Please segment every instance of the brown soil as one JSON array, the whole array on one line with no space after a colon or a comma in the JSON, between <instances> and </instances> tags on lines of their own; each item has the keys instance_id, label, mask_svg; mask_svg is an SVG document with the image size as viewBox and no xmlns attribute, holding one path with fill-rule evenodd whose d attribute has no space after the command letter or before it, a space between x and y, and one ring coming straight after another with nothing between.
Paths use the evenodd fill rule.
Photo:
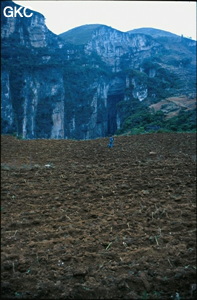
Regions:
<instances>
[{"instance_id":1,"label":"brown soil","mask_svg":"<svg viewBox=\"0 0 197 300\"><path fill-rule=\"evenodd\" d=\"M186 96L181 96L179 97L173 97L167 98L158 102L154 104L150 105L150 108L154 109L155 112L160 110L164 111L165 114L167 119L171 118L178 115L181 110L183 109L186 111L192 110L196 110L196 98L189 98Z\"/></svg>"},{"instance_id":2,"label":"brown soil","mask_svg":"<svg viewBox=\"0 0 197 300\"><path fill-rule=\"evenodd\" d=\"M2 285L1 298L47 299L174 299L177 292L182 299L195 299L196 267L195 254L196 244L196 221L195 214L196 204L195 181L196 175L195 134L152 134L126 137L116 137L114 149L107 148L108 138L86 141L52 140L19 140L9 136L2 136L2 190L1 213L2 220L1 267Z\"/></svg>"}]
</instances>

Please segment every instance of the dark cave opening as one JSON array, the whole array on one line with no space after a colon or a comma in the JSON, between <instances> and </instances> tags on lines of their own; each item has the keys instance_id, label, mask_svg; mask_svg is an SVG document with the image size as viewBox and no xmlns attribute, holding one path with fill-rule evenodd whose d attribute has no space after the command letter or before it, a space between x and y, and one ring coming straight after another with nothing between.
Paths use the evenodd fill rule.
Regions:
<instances>
[{"instance_id":1,"label":"dark cave opening","mask_svg":"<svg viewBox=\"0 0 197 300\"><path fill-rule=\"evenodd\" d=\"M107 114L108 126L108 130L107 128L108 135L113 135L117 130L117 103L118 103L124 99L124 94L111 94L113 95L108 95L107 102Z\"/></svg>"}]
</instances>

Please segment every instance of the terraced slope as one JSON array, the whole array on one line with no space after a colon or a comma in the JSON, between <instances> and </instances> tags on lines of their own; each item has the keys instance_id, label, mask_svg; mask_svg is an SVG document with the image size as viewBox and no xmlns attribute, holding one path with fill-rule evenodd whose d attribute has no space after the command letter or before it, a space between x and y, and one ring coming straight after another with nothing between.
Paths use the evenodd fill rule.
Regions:
<instances>
[{"instance_id":1,"label":"terraced slope","mask_svg":"<svg viewBox=\"0 0 197 300\"><path fill-rule=\"evenodd\" d=\"M144 299L171 299L177 292L182 299L195 299L196 266L195 255L196 222L195 213L196 204L195 181L196 177L195 134L154 134L115 138L115 147L111 149L107 148L108 139L101 139L86 141L54 140L18 140L9 136L2 136L2 191L1 212L2 240L1 273L2 287L1 296L6 299Z\"/></svg>"}]
</instances>

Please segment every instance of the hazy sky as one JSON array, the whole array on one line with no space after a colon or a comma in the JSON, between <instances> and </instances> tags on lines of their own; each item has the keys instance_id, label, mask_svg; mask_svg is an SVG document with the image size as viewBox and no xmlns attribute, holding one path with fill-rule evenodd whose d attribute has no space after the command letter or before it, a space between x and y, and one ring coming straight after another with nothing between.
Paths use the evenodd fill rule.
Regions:
<instances>
[{"instance_id":1,"label":"hazy sky","mask_svg":"<svg viewBox=\"0 0 197 300\"><path fill-rule=\"evenodd\" d=\"M34 1L14 1L15 3L32 8L32 9L41 13L45 16L47 27L54 33L59 34L75 27L87 24L102 24L110 26L121 31L126 31L143 27L151 27L168 31L180 35L191 38L196 40L196 2L186 1L62 1L58 0L54 1Z\"/></svg>"}]
</instances>

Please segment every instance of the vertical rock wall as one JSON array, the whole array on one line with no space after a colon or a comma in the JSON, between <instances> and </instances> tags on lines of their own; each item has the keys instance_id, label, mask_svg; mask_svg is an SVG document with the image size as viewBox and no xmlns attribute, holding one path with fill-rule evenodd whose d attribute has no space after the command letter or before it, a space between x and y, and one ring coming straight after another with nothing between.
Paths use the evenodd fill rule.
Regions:
<instances>
[{"instance_id":1,"label":"vertical rock wall","mask_svg":"<svg viewBox=\"0 0 197 300\"><path fill-rule=\"evenodd\" d=\"M12 133L16 131L16 129L14 123L14 114L11 96L10 89L10 77L8 69L1 72L1 108L2 106L1 113L1 117L2 123L1 125L4 131L4 133Z\"/></svg>"}]
</instances>

